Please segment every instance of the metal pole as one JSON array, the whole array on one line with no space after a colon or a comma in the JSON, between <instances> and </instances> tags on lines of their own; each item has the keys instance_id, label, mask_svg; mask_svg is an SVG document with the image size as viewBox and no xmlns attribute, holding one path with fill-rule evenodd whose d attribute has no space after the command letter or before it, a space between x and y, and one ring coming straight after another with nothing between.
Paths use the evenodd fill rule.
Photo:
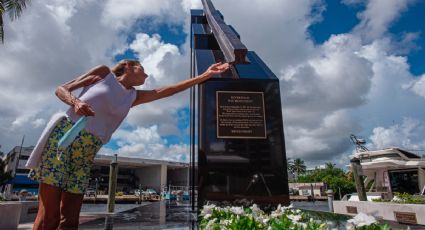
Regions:
<instances>
[{"instance_id":1,"label":"metal pole","mask_svg":"<svg viewBox=\"0 0 425 230\"><path fill-rule=\"evenodd\" d=\"M139 204L143 203L142 202L142 184L139 184Z\"/></svg>"},{"instance_id":2,"label":"metal pole","mask_svg":"<svg viewBox=\"0 0 425 230\"><path fill-rule=\"evenodd\" d=\"M354 179L355 180L356 188L359 199L359 201L367 201L367 198L363 181L360 174L361 174L361 167L360 160L356 158L350 160Z\"/></svg>"},{"instance_id":3,"label":"metal pole","mask_svg":"<svg viewBox=\"0 0 425 230\"><path fill-rule=\"evenodd\" d=\"M98 178L95 178L95 194L94 203L96 203L98 190L99 180Z\"/></svg>"},{"instance_id":4,"label":"metal pole","mask_svg":"<svg viewBox=\"0 0 425 230\"><path fill-rule=\"evenodd\" d=\"M328 189L326 193L328 198L328 204L329 210L330 212L334 212L333 203L334 197L334 193L332 189Z\"/></svg>"},{"instance_id":5,"label":"metal pole","mask_svg":"<svg viewBox=\"0 0 425 230\"><path fill-rule=\"evenodd\" d=\"M311 189L311 193L312 201L315 202L314 188L312 183L311 185L310 183Z\"/></svg>"},{"instance_id":6,"label":"metal pole","mask_svg":"<svg viewBox=\"0 0 425 230\"><path fill-rule=\"evenodd\" d=\"M191 205L191 210L195 212L195 172L196 174L195 167L195 99L195 87L191 87L190 90L190 164L189 168L190 168L189 174L190 180L189 178L190 184L190 190L191 197L190 195ZM190 35L191 33L190 46L191 50L190 61L190 76L192 79L195 75L195 63L194 65L195 60L193 46L193 42L192 23L192 19L191 17ZM167 191L171 194L170 190Z\"/></svg>"},{"instance_id":7,"label":"metal pole","mask_svg":"<svg viewBox=\"0 0 425 230\"><path fill-rule=\"evenodd\" d=\"M341 200L342 199L341 190L340 186L338 187L339 193L339 200Z\"/></svg>"},{"instance_id":8,"label":"metal pole","mask_svg":"<svg viewBox=\"0 0 425 230\"><path fill-rule=\"evenodd\" d=\"M117 158L117 153L116 155L115 153L114 158L110 165L109 181L108 198L108 203L107 205L108 209L107 211L111 213L115 212L114 211L115 199L116 188L117 180L118 167Z\"/></svg>"}]
</instances>

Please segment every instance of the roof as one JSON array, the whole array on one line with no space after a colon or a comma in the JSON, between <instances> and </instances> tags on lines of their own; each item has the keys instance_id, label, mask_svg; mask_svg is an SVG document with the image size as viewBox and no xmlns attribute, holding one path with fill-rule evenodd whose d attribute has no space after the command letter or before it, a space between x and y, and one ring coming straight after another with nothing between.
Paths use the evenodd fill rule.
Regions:
<instances>
[{"instance_id":1,"label":"roof","mask_svg":"<svg viewBox=\"0 0 425 230\"><path fill-rule=\"evenodd\" d=\"M421 157L414 153L398 148L387 148L387 149L371 151L368 151L358 152L351 156L352 160L354 158L362 159L367 158L374 158L382 156L383 158L386 154L388 156L391 154L397 154L406 160L413 159L421 159Z\"/></svg>"},{"instance_id":2,"label":"roof","mask_svg":"<svg viewBox=\"0 0 425 230\"><path fill-rule=\"evenodd\" d=\"M118 161L118 165L126 166L131 168L132 167L136 168L137 167L142 167L156 165L167 165L168 168L185 168L189 167L189 163L181 162L177 162L151 159L135 158L118 156L117 159ZM94 161L96 165L110 165L111 161L115 158L115 156L107 155L103 155L97 154Z\"/></svg>"},{"instance_id":3,"label":"roof","mask_svg":"<svg viewBox=\"0 0 425 230\"><path fill-rule=\"evenodd\" d=\"M425 167L425 158L422 158L416 154L399 148L388 148L383 150L369 151L359 152L351 156L352 160L354 158L360 159L362 168L364 170L375 170L380 168L395 169L405 169L410 168Z\"/></svg>"}]
</instances>

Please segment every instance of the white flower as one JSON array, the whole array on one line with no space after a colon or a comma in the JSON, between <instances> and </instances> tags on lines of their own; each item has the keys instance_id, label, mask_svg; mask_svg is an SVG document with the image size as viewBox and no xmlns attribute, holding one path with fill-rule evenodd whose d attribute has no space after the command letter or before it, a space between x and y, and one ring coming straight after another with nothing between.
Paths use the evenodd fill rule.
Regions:
<instances>
[{"instance_id":1,"label":"white flower","mask_svg":"<svg viewBox=\"0 0 425 230\"><path fill-rule=\"evenodd\" d=\"M307 228L307 224L305 223L299 222L294 223L300 227L302 227L302 229L303 229Z\"/></svg>"},{"instance_id":2,"label":"white flower","mask_svg":"<svg viewBox=\"0 0 425 230\"><path fill-rule=\"evenodd\" d=\"M400 197L396 196L395 195L391 201L392 202L402 202L403 201Z\"/></svg>"},{"instance_id":3,"label":"white flower","mask_svg":"<svg viewBox=\"0 0 425 230\"><path fill-rule=\"evenodd\" d=\"M252 212L256 214L258 213L262 213L262 210L255 204L254 203L251 207Z\"/></svg>"},{"instance_id":4,"label":"white flower","mask_svg":"<svg viewBox=\"0 0 425 230\"><path fill-rule=\"evenodd\" d=\"M292 203L288 206L284 206L282 209L284 210L293 209L293 204ZM279 204L279 206L280 206L280 205Z\"/></svg>"},{"instance_id":5,"label":"white flower","mask_svg":"<svg viewBox=\"0 0 425 230\"><path fill-rule=\"evenodd\" d=\"M204 216L208 214L212 214L213 211L216 206L213 204L209 205L204 205L200 215Z\"/></svg>"},{"instance_id":6,"label":"white flower","mask_svg":"<svg viewBox=\"0 0 425 230\"><path fill-rule=\"evenodd\" d=\"M204 219L209 219L212 215L208 213L208 215L207 213L204 217Z\"/></svg>"},{"instance_id":7,"label":"white flower","mask_svg":"<svg viewBox=\"0 0 425 230\"><path fill-rule=\"evenodd\" d=\"M292 220L292 221L297 223L300 219L301 221L301 215L288 215L288 218Z\"/></svg>"},{"instance_id":8,"label":"white flower","mask_svg":"<svg viewBox=\"0 0 425 230\"><path fill-rule=\"evenodd\" d=\"M347 221L348 223L352 223L355 226L361 227L363 226L367 226L378 222L377 221L373 216L370 216L361 212L354 217L354 218Z\"/></svg>"},{"instance_id":9,"label":"white flower","mask_svg":"<svg viewBox=\"0 0 425 230\"><path fill-rule=\"evenodd\" d=\"M231 212L237 215L243 215L244 213L244 211L242 207L231 207L230 210Z\"/></svg>"},{"instance_id":10,"label":"white flower","mask_svg":"<svg viewBox=\"0 0 425 230\"><path fill-rule=\"evenodd\" d=\"M280 203L278 207L277 210L278 208L281 212L285 213L291 211L293 208L292 202L289 206L285 206L281 207Z\"/></svg>"},{"instance_id":11,"label":"white flower","mask_svg":"<svg viewBox=\"0 0 425 230\"><path fill-rule=\"evenodd\" d=\"M276 210L280 210L281 208L281 204L279 204L276 209Z\"/></svg>"},{"instance_id":12,"label":"white flower","mask_svg":"<svg viewBox=\"0 0 425 230\"><path fill-rule=\"evenodd\" d=\"M220 220L220 225L222 225L227 226L231 224L231 220Z\"/></svg>"},{"instance_id":13,"label":"white flower","mask_svg":"<svg viewBox=\"0 0 425 230\"><path fill-rule=\"evenodd\" d=\"M213 219L212 219L207 223L206 228L208 230L213 230L215 223L215 221L218 219L215 218Z\"/></svg>"},{"instance_id":14,"label":"white flower","mask_svg":"<svg viewBox=\"0 0 425 230\"><path fill-rule=\"evenodd\" d=\"M346 227L347 230L355 230L355 226L351 223L349 223L347 222L345 227Z\"/></svg>"},{"instance_id":15,"label":"white flower","mask_svg":"<svg viewBox=\"0 0 425 230\"><path fill-rule=\"evenodd\" d=\"M270 217L275 218L277 218L281 216L281 213L276 212L272 212L270 215Z\"/></svg>"}]
</instances>

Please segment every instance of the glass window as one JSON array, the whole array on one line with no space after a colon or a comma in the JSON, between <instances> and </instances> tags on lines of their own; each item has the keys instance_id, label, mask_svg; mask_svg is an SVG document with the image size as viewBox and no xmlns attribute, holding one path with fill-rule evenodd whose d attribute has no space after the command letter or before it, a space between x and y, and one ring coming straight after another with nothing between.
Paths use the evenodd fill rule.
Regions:
<instances>
[{"instance_id":1,"label":"glass window","mask_svg":"<svg viewBox=\"0 0 425 230\"><path fill-rule=\"evenodd\" d=\"M413 170L392 171L388 172L390 180L391 188L392 192L398 192L402 193L405 192L411 194L415 194L419 193L418 177L418 173L416 169L411 169Z\"/></svg>"}]
</instances>

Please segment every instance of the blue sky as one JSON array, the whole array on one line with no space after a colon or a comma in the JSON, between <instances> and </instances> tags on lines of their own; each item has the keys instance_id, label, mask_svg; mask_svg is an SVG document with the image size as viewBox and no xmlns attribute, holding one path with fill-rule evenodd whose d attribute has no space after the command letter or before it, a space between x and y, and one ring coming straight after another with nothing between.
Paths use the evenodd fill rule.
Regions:
<instances>
[{"instance_id":1,"label":"blue sky","mask_svg":"<svg viewBox=\"0 0 425 230\"><path fill-rule=\"evenodd\" d=\"M357 15L365 9L365 4L361 4L347 5L340 1L326 1L326 9L322 15L323 19L324 20L310 26L309 31L315 43L320 44L328 40L331 35L350 32L360 21ZM425 5L425 1L414 1L410 7L397 19L389 26L389 31L396 39L400 39L406 32L416 32L421 34L416 38L415 45L417 47L407 54L408 60L412 74L419 76L425 72L425 67L424 63L425 57L425 51L422 45L425 44L425 38L423 34L425 30L425 17L424 13Z\"/></svg>"},{"instance_id":2,"label":"blue sky","mask_svg":"<svg viewBox=\"0 0 425 230\"><path fill-rule=\"evenodd\" d=\"M344 0L338 1L326 0L253 0L248 4L243 0L213 0L214 5L223 13L226 22L237 30L248 49L256 52L268 65L280 80L282 108L288 157L304 159L309 166L331 161L341 166L346 164L354 148L349 138L351 132L366 139L368 149L379 149L394 146L417 150L425 149L425 109L425 58L425 2L410 0ZM25 134L25 145L34 145L52 113L68 109L52 94L57 86L76 77L98 64L112 65L121 58L135 58L141 61L150 77L141 89L150 89L174 83L189 77L189 42L188 38L190 10L202 8L199 0L131 0L84 1L48 0L33 2L18 21L5 21L5 44L0 47L0 136L1 151L6 152L19 143ZM189 150L189 93L187 91L168 98L134 108L108 144L101 149L100 154L120 154L124 156L181 161L186 161Z\"/></svg>"}]
</instances>

